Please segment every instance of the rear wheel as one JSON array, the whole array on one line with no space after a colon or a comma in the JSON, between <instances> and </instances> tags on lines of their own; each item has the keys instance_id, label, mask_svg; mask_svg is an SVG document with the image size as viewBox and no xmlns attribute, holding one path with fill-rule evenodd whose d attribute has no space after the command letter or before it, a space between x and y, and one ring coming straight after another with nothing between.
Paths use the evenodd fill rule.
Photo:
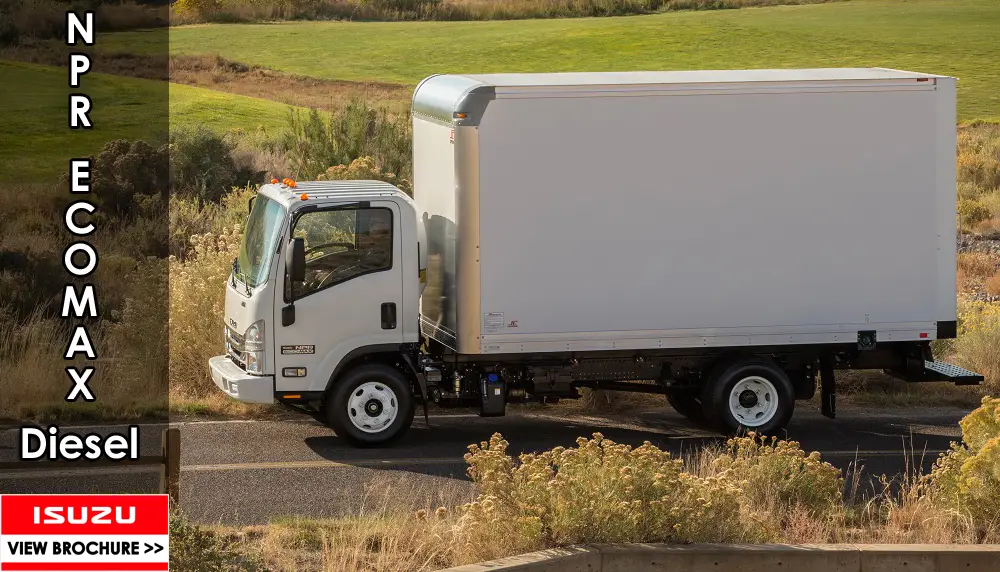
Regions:
<instances>
[{"instance_id":1,"label":"rear wheel","mask_svg":"<svg viewBox=\"0 0 1000 572\"><path fill-rule=\"evenodd\" d=\"M710 422L723 432L732 433L743 431L753 431L764 434L774 434L783 429L791 418L794 408L795 394L791 383L784 371L769 360L761 358L748 358L729 362L716 369L709 378L702 392L703 411Z\"/></svg>"},{"instance_id":2,"label":"rear wheel","mask_svg":"<svg viewBox=\"0 0 1000 572\"><path fill-rule=\"evenodd\" d=\"M671 388L667 390L666 397L668 402L675 411L695 423L700 424L705 423L706 419L698 390L694 388Z\"/></svg>"},{"instance_id":3,"label":"rear wheel","mask_svg":"<svg viewBox=\"0 0 1000 572\"><path fill-rule=\"evenodd\" d=\"M341 436L346 438L356 445L371 446L388 443L402 436L411 425L414 414L414 402L409 382L401 373L391 367L380 364L370 364L358 367L348 372L339 379L329 396L325 413L328 424Z\"/></svg>"}]
</instances>

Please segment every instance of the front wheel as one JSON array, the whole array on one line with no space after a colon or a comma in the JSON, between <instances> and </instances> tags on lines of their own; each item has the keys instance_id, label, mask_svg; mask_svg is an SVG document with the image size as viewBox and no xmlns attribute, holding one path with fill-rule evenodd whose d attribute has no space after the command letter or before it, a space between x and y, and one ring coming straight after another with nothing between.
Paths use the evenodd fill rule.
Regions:
<instances>
[{"instance_id":1,"label":"front wheel","mask_svg":"<svg viewBox=\"0 0 1000 572\"><path fill-rule=\"evenodd\" d=\"M371 364L358 367L348 372L339 379L329 396L325 411L328 424L341 436L360 446L374 446L388 443L402 436L411 425L414 414L414 401L410 385L404 376L393 368L380 364Z\"/></svg>"},{"instance_id":2,"label":"front wheel","mask_svg":"<svg viewBox=\"0 0 1000 572\"><path fill-rule=\"evenodd\" d=\"M795 397L793 387L786 373L769 360L761 358L748 358L729 363L715 370L703 388L702 401L706 417L719 429L726 433L736 433L742 431L752 431L768 435L777 433L785 427L793 414Z\"/></svg>"}]
</instances>

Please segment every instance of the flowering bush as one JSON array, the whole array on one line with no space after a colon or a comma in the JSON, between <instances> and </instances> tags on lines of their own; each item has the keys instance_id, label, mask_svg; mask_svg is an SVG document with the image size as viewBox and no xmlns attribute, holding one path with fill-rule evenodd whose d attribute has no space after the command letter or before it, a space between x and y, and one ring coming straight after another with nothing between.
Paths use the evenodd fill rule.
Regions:
<instances>
[{"instance_id":1,"label":"flowering bush","mask_svg":"<svg viewBox=\"0 0 1000 572\"><path fill-rule=\"evenodd\" d=\"M965 296L959 298L958 313L958 336L952 345L956 363L984 375L986 390L994 393L1000 389L1000 303L979 301Z\"/></svg>"},{"instance_id":2,"label":"flowering bush","mask_svg":"<svg viewBox=\"0 0 1000 572\"><path fill-rule=\"evenodd\" d=\"M1000 529L1000 398L984 397L980 407L965 417L961 422L964 445L952 444L951 450L940 457L925 482L929 496L939 504L971 518L982 534L997 534Z\"/></svg>"},{"instance_id":3,"label":"flowering bush","mask_svg":"<svg viewBox=\"0 0 1000 572\"><path fill-rule=\"evenodd\" d=\"M407 179L399 178L395 174L379 169L372 157L365 156L353 160L349 165L337 165L329 168L324 172L317 176L317 180L378 180L390 183L407 193L411 193L411 185Z\"/></svg>"},{"instance_id":4,"label":"flowering bush","mask_svg":"<svg viewBox=\"0 0 1000 572\"><path fill-rule=\"evenodd\" d=\"M775 438L759 437L752 433L746 436L730 439L726 445L725 453L713 460L713 467L720 477L737 485L749 507L775 505L782 512L791 510L797 507L806 510L813 516L829 516L840 504L844 484L839 469L821 460L818 452L806 454L795 441L779 441Z\"/></svg>"},{"instance_id":5,"label":"flowering bush","mask_svg":"<svg viewBox=\"0 0 1000 572\"><path fill-rule=\"evenodd\" d=\"M237 227L232 227L218 234L205 234L191 237L192 248L185 262L171 256L169 263L170 309L170 392L188 397L203 396L211 391L206 365L209 358L222 352L224 344L223 325L226 280L230 274L232 262L238 251L242 231Z\"/></svg>"},{"instance_id":6,"label":"flowering bush","mask_svg":"<svg viewBox=\"0 0 1000 572\"><path fill-rule=\"evenodd\" d=\"M957 175L959 181L971 183L983 191L1000 188L1000 127L993 125L985 125L970 129L962 129L958 135Z\"/></svg>"},{"instance_id":7,"label":"flowering bush","mask_svg":"<svg viewBox=\"0 0 1000 572\"><path fill-rule=\"evenodd\" d=\"M739 491L731 483L719 478L704 479L683 471L683 462L647 442L636 448L616 443L595 432L593 439L579 438L575 448L556 448L539 454L522 454L516 463L507 453L508 443L497 433L487 442L471 446L466 458L470 466L469 474L479 486L481 493L477 501L463 507L463 527L471 538L502 532L508 538L519 537L528 545L553 545L592 542L654 542L731 541L750 537L754 534L739 517Z\"/></svg>"}]
</instances>

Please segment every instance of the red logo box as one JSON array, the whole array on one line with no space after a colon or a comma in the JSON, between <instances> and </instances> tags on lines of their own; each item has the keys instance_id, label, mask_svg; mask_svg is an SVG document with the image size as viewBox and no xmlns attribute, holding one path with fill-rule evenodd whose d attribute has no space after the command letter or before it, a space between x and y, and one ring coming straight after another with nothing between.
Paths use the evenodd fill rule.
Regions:
<instances>
[{"instance_id":1,"label":"red logo box","mask_svg":"<svg viewBox=\"0 0 1000 572\"><path fill-rule=\"evenodd\" d=\"M161 571L168 570L169 518L169 499L167 495L0 495L0 571Z\"/></svg>"}]
</instances>

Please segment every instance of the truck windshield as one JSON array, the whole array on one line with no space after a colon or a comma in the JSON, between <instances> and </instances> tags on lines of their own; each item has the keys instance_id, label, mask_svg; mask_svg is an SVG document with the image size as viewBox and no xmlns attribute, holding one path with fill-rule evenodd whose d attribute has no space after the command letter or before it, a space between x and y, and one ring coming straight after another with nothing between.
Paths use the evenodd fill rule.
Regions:
<instances>
[{"instance_id":1,"label":"truck windshield","mask_svg":"<svg viewBox=\"0 0 1000 572\"><path fill-rule=\"evenodd\" d=\"M258 195L255 200L249 216L239 252L237 266L237 278L244 282L249 287L254 287L266 281L268 271L284 218L284 211L280 204L262 195Z\"/></svg>"}]
</instances>

